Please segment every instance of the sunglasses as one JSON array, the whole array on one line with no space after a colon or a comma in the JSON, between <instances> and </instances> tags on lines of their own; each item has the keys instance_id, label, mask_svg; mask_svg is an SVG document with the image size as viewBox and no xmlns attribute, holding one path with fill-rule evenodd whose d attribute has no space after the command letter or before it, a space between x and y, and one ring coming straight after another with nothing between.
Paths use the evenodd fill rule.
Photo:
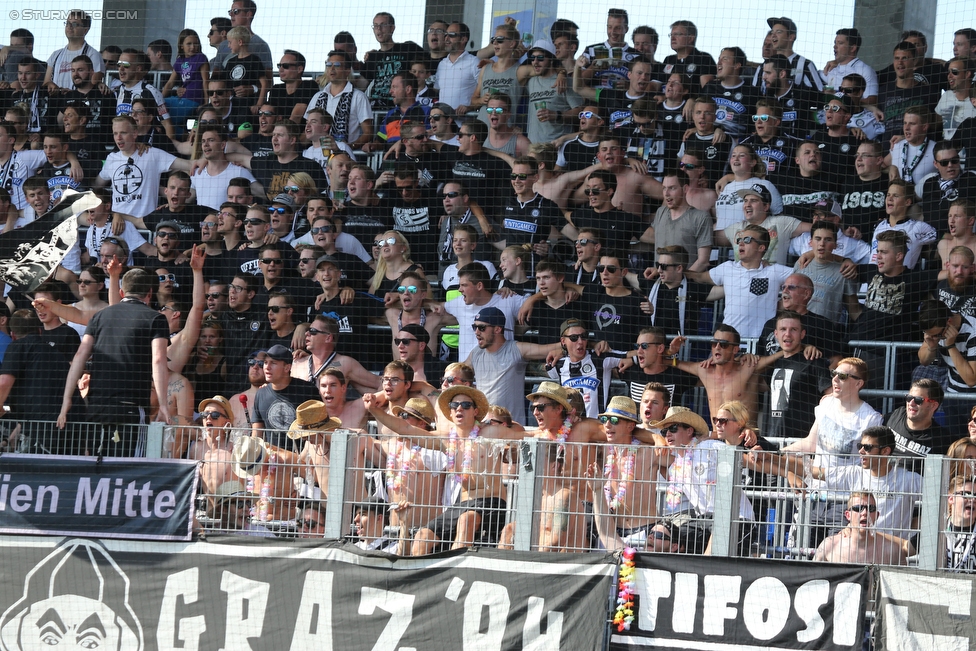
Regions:
<instances>
[{"instance_id":1,"label":"sunglasses","mask_svg":"<svg viewBox=\"0 0 976 651\"><path fill-rule=\"evenodd\" d=\"M453 384L457 383L464 382L463 378L452 376L445 376L442 380L442 384Z\"/></svg>"},{"instance_id":2,"label":"sunglasses","mask_svg":"<svg viewBox=\"0 0 976 651\"><path fill-rule=\"evenodd\" d=\"M861 380L861 378L852 374L842 372L834 371L830 371L830 375L832 378L836 378L841 381L845 381L849 378L857 380Z\"/></svg>"},{"instance_id":3,"label":"sunglasses","mask_svg":"<svg viewBox=\"0 0 976 651\"><path fill-rule=\"evenodd\" d=\"M594 239L582 238L575 241L575 245L581 246L585 246L591 244L598 244L598 242Z\"/></svg>"},{"instance_id":4,"label":"sunglasses","mask_svg":"<svg viewBox=\"0 0 976 651\"><path fill-rule=\"evenodd\" d=\"M625 420L616 416L608 416L602 415L604 416L599 416L599 421L603 424L609 423L613 425L617 425Z\"/></svg>"},{"instance_id":5,"label":"sunglasses","mask_svg":"<svg viewBox=\"0 0 976 651\"><path fill-rule=\"evenodd\" d=\"M605 272L612 274L616 273L622 268L614 265L597 265L596 269L597 273L601 274Z\"/></svg>"},{"instance_id":6,"label":"sunglasses","mask_svg":"<svg viewBox=\"0 0 976 651\"><path fill-rule=\"evenodd\" d=\"M244 220L244 225L265 225L270 222L260 219L256 218L248 218Z\"/></svg>"},{"instance_id":7,"label":"sunglasses","mask_svg":"<svg viewBox=\"0 0 976 651\"><path fill-rule=\"evenodd\" d=\"M582 339L584 341L588 340L588 334L573 334L571 335L562 335L568 339L572 342L575 343Z\"/></svg>"},{"instance_id":8,"label":"sunglasses","mask_svg":"<svg viewBox=\"0 0 976 651\"><path fill-rule=\"evenodd\" d=\"M968 491L959 491L961 492L954 493L953 496L958 497L964 499L976 499L976 493Z\"/></svg>"},{"instance_id":9,"label":"sunglasses","mask_svg":"<svg viewBox=\"0 0 976 651\"><path fill-rule=\"evenodd\" d=\"M429 115L429 120L435 122L448 118L445 114L439 114L437 115Z\"/></svg>"},{"instance_id":10,"label":"sunglasses","mask_svg":"<svg viewBox=\"0 0 976 651\"><path fill-rule=\"evenodd\" d=\"M466 410L475 408L475 403L471 401L452 401L448 403L449 408L456 410L461 409Z\"/></svg>"},{"instance_id":11,"label":"sunglasses","mask_svg":"<svg viewBox=\"0 0 976 651\"><path fill-rule=\"evenodd\" d=\"M215 95L222 96L228 94L229 91L225 89L212 89L207 93L210 95Z\"/></svg>"},{"instance_id":12,"label":"sunglasses","mask_svg":"<svg viewBox=\"0 0 976 651\"><path fill-rule=\"evenodd\" d=\"M536 403L532 404L530 409L532 412L539 411L543 411L549 407L555 406L556 403L550 403Z\"/></svg>"},{"instance_id":13,"label":"sunglasses","mask_svg":"<svg viewBox=\"0 0 976 651\"><path fill-rule=\"evenodd\" d=\"M303 519L301 523L303 530L311 530L319 528L323 525L320 521L308 519Z\"/></svg>"},{"instance_id":14,"label":"sunglasses","mask_svg":"<svg viewBox=\"0 0 976 651\"><path fill-rule=\"evenodd\" d=\"M268 117L276 117L276 113L272 111L259 111L259 116ZM287 190L287 188L284 189Z\"/></svg>"},{"instance_id":15,"label":"sunglasses","mask_svg":"<svg viewBox=\"0 0 976 651\"><path fill-rule=\"evenodd\" d=\"M314 227L310 229L311 234L313 235L325 233L330 233L334 231L334 228L331 226L322 226L318 227Z\"/></svg>"},{"instance_id":16,"label":"sunglasses","mask_svg":"<svg viewBox=\"0 0 976 651\"><path fill-rule=\"evenodd\" d=\"M738 244L750 244L754 242L762 244L756 237L750 236L745 236L740 238L736 238L735 242L738 246Z\"/></svg>"},{"instance_id":17,"label":"sunglasses","mask_svg":"<svg viewBox=\"0 0 976 651\"><path fill-rule=\"evenodd\" d=\"M546 60L546 55L533 55L525 57L530 61L537 61L542 62Z\"/></svg>"},{"instance_id":18,"label":"sunglasses","mask_svg":"<svg viewBox=\"0 0 976 651\"><path fill-rule=\"evenodd\" d=\"M385 245L390 245L390 246L394 245L398 242L395 237L391 237L383 239L373 241L373 245L377 247L381 247Z\"/></svg>"},{"instance_id":19,"label":"sunglasses","mask_svg":"<svg viewBox=\"0 0 976 651\"><path fill-rule=\"evenodd\" d=\"M597 114L591 111L581 111L578 115L578 119L590 119L595 117L600 118Z\"/></svg>"},{"instance_id":20,"label":"sunglasses","mask_svg":"<svg viewBox=\"0 0 976 651\"><path fill-rule=\"evenodd\" d=\"M92 280L86 280L82 279L77 281L77 284L82 285L96 284L96 281Z\"/></svg>"},{"instance_id":21,"label":"sunglasses","mask_svg":"<svg viewBox=\"0 0 976 651\"><path fill-rule=\"evenodd\" d=\"M655 264L658 270L666 270L671 268L681 266L676 263L663 263L659 262Z\"/></svg>"},{"instance_id":22,"label":"sunglasses","mask_svg":"<svg viewBox=\"0 0 976 651\"><path fill-rule=\"evenodd\" d=\"M948 70L950 74L957 75L963 74L962 73L961 69L955 68L951 68Z\"/></svg>"},{"instance_id":23,"label":"sunglasses","mask_svg":"<svg viewBox=\"0 0 976 651\"><path fill-rule=\"evenodd\" d=\"M530 174L519 174L514 173L510 174L510 179L514 181L515 180L525 181L529 176L533 176Z\"/></svg>"},{"instance_id":24,"label":"sunglasses","mask_svg":"<svg viewBox=\"0 0 976 651\"><path fill-rule=\"evenodd\" d=\"M461 193L457 191L453 191L451 192L447 192L440 195L444 198L457 198Z\"/></svg>"},{"instance_id":25,"label":"sunglasses","mask_svg":"<svg viewBox=\"0 0 976 651\"><path fill-rule=\"evenodd\" d=\"M651 346L664 345L664 342L643 342L635 344L635 348L642 350L648 350Z\"/></svg>"},{"instance_id":26,"label":"sunglasses","mask_svg":"<svg viewBox=\"0 0 976 651\"><path fill-rule=\"evenodd\" d=\"M485 109L489 115L496 114L502 114L506 111L504 107L489 107Z\"/></svg>"},{"instance_id":27,"label":"sunglasses","mask_svg":"<svg viewBox=\"0 0 976 651\"><path fill-rule=\"evenodd\" d=\"M227 295L227 293L215 292L214 293L210 293L206 294L206 298L209 299L217 300L222 297Z\"/></svg>"},{"instance_id":28,"label":"sunglasses","mask_svg":"<svg viewBox=\"0 0 976 651\"><path fill-rule=\"evenodd\" d=\"M323 330L319 330L313 327L309 327L307 331L307 334L313 336L321 334L328 334L327 332Z\"/></svg>"},{"instance_id":29,"label":"sunglasses","mask_svg":"<svg viewBox=\"0 0 976 651\"><path fill-rule=\"evenodd\" d=\"M279 314L282 310L287 309L288 309L287 306L279 306L275 305L277 306L268 306L267 311L274 314Z\"/></svg>"},{"instance_id":30,"label":"sunglasses","mask_svg":"<svg viewBox=\"0 0 976 651\"><path fill-rule=\"evenodd\" d=\"M860 450L871 451L875 449L880 449L882 446L875 444L871 444L859 443L858 448Z\"/></svg>"},{"instance_id":31,"label":"sunglasses","mask_svg":"<svg viewBox=\"0 0 976 651\"><path fill-rule=\"evenodd\" d=\"M768 115L752 115L752 119L754 123L760 122L766 122L770 120L772 116Z\"/></svg>"},{"instance_id":32,"label":"sunglasses","mask_svg":"<svg viewBox=\"0 0 976 651\"><path fill-rule=\"evenodd\" d=\"M961 160L959 156L955 156L947 159L936 160L934 161L938 166L946 167L950 165L959 164Z\"/></svg>"},{"instance_id":33,"label":"sunglasses","mask_svg":"<svg viewBox=\"0 0 976 651\"><path fill-rule=\"evenodd\" d=\"M286 209L283 207L278 207L268 206L268 213L273 214L283 215L286 213Z\"/></svg>"},{"instance_id":34,"label":"sunglasses","mask_svg":"<svg viewBox=\"0 0 976 651\"><path fill-rule=\"evenodd\" d=\"M712 420L713 424L725 426L732 419L728 418L713 417Z\"/></svg>"},{"instance_id":35,"label":"sunglasses","mask_svg":"<svg viewBox=\"0 0 976 651\"><path fill-rule=\"evenodd\" d=\"M583 190L583 191L586 196L599 195L605 191L602 189L592 188L587 188Z\"/></svg>"},{"instance_id":36,"label":"sunglasses","mask_svg":"<svg viewBox=\"0 0 976 651\"><path fill-rule=\"evenodd\" d=\"M283 260L279 258L260 258L259 262L266 265L278 265L283 263Z\"/></svg>"},{"instance_id":37,"label":"sunglasses","mask_svg":"<svg viewBox=\"0 0 976 651\"><path fill-rule=\"evenodd\" d=\"M422 141L427 140L428 138L427 134L423 133L425 134L421 134L411 137L401 138L405 140Z\"/></svg>"},{"instance_id":38,"label":"sunglasses","mask_svg":"<svg viewBox=\"0 0 976 651\"><path fill-rule=\"evenodd\" d=\"M847 110L843 106L835 105L828 105L823 106L823 110L827 112L834 112L834 113Z\"/></svg>"},{"instance_id":39,"label":"sunglasses","mask_svg":"<svg viewBox=\"0 0 976 651\"><path fill-rule=\"evenodd\" d=\"M845 94L850 94L858 92L858 90L852 87L842 87L838 88L839 91Z\"/></svg>"},{"instance_id":40,"label":"sunglasses","mask_svg":"<svg viewBox=\"0 0 976 651\"><path fill-rule=\"evenodd\" d=\"M401 285L397 287L397 292L401 294L407 294L405 293L413 294L417 294L419 290L418 291L418 287L413 285L407 286Z\"/></svg>"},{"instance_id":41,"label":"sunglasses","mask_svg":"<svg viewBox=\"0 0 976 651\"><path fill-rule=\"evenodd\" d=\"M175 282L176 278L175 274L170 273L168 274L159 274L158 277L159 282L164 282L168 281Z\"/></svg>"},{"instance_id":42,"label":"sunglasses","mask_svg":"<svg viewBox=\"0 0 976 651\"><path fill-rule=\"evenodd\" d=\"M678 164L680 169L688 170L692 170L697 169L698 165L690 163L683 163L683 162Z\"/></svg>"},{"instance_id":43,"label":"sunglasses","mask_svg":"<svg viewBox=\"0 0 976 651\"><path fill-rule=\"evenodd\" d=\"M286 186L283 188L284 192L289 193L297 193L302 190L299 186L293 185L289 185L291 186Z\"/></svg>"},{"instance_id":44,"label":"sunglasses","mask_svg":"<svg viewBox=\"0 0 976 651\"><path fill-rule=\"evenodd\" d=\"M340 62L326 62L324 66L328 69L333 68L342 68L344 67L344 63Z\"/></svg>"},{"instance_id":45,"label":"sunglasses","mask_svg":"<svg viewBox=\"0 0 976 651\"><path fill-rule=\"evenodd\" d=\"M653 538L659 540L671 540L671 536L670 536L664 532L658 531L649 532Z\"/></svg>"},{"instance_id":46,"label":"sunglasses","mask_svg":"<svg viewBox=\"0 0 976 651\"><path fill-rule=\"evenodd\" d=\"M405 380L402 378L387 376L381 378L382 382L389 384L392 386L396 386Z\"/></svg>"},{"instance_id":47,"label":"sunglasses","mask_svg":"<svg viewBox=\"0 0 976 651\"><path fill-rule=\"evenodd\" d=\"M226 419L227 417L223 413L214 411L201 412L201 417L205 419L215 420L218 419Z\"/></svg>"},{"instance_id":48,"label":"sunglasses","mask_svg":"<svg viewBox=\"0 0 976 651\"><path fill-rule=\"evenodd\" d=\"M484 332L487 328L492 327L492 326L485 324L472 324L472 329L478 332Z\"/></svg>"},{"instance_id":49,"label":"sunglasses","mask_svg":"<svg viewBox=\"0 0 976 651\"><path fill-rule=\"evenodd\" d=\"M116 63L119 68L126 69L130 68L133 64L130 62L126 62L120 61Z\"/></svg>"},{"instance_id":50,"label":"sunglasses","mask_svg":"<svg viewBox=\"0 0 976 651\"><path fill-rule=\"evenodd\" d=\"M914 396L909 394L905 396L906 402L913 402L917 405L920 405L926 402L936 402L930 398L918 396Z\"/></svg>"},{"instance_id":51,"label":"sunglasses","mask_svg":"<svg viewBox=\"0 0 976 651\"><path fill-rule=\"evenodd\" d=\"M509 40L514 40L509 37L499 36L498 36L490 38L490 44L503 43Z\"/></svg>"},{"instance_id":52,"label":"sunglasses","mask_svg":"<svg viewBox=\"0 0 976 651\"><path fill-rule=\"evenodd\" d=\"M286 70L291 69L297 66L299 64L293 63L280 63L278 64L277 65L278 69L282 69Z\"/></svg>"},{"instance_id":53,"label":"sunglasses","mask_svg":"<svg viewBox=\"0 0 976 651\"><path fill-rule=\"evenodd\" d=\"M447 31L445 34L448 38L458 38L461 34L458 32Z\"/></svg>"},{"instance_id":54,"label":"sunglasses","mask_svg":"<svg viewBox=\"0 0 976 651\"><path fill-rule=\"evenodd\" d=\"M248 367L256 367L263 368L265 364L264 360L250 359L247 362Z\"/></svg>"},{"instance_id":55,"label":"sunglasses","mask_svg":"<svg viewBox=\"0 0 976 651\"><path fill-rule=\"evenodd\" d=\"M202 228L213 228L218 225L217 224L216 222L208 221L203 221L205 222L200 222L199 226Z\"/></svg>"},{"instance_id":56,"label":"sunglasses","mask_svg":"<svg viewBox=\"0 0 976 651\"><path fill-rule=\"evenodd\" d=\"M155 237L158 239L178 239L178 233L168 232L157 232Z\"/></svg>"},{"instance_id":57,"label":"sunglasses","mask_svg":"<svg viewBox=\"0 0 976 651\"><path fill-rule=\"evenodd\" d=\"M677 424L673 424L668 427L661 430L663 432L676 433L682 428L688 427L688 426Z\"/></svg>"},{"instance_id":58,"label":"sunglasses","mask_svg":"<svg viewBox=\"0 0 976 651\"><path fill-rule=\"evenodd\" d=\"M856 504L848 507L848 511L859 513L865 511L869 513L877 513L877 506L873 504Z\"/></svg>"},{"instance_id":59,"label":"sunglasses","mask_svg":"<svg viewBox=\"0 0 976 651\"><path fill-rule=\"evenodd\" d=\"M732 342L721 340L715 339L711 339L709 342L712 347L716 346L716 345L723 349L731 347L737 347L739 344Z\"/></svg>"},{"instance_id":60,"label":"sunglasses","mask_svg":"<svg viewBox=\"0 0 976 651\"><path fill-rule=\"evenodd\" d=\"M299 264L311 264L315 262L316 258L304 258L304 257L299 259Z\"/></svg>"},{"instance_id":61,"label":"sunglasses","mask_svg":"<svg viewBox=\"0 0 976 651\"><path fill-rule=\"evenodd\" d=\"M393 340L394 344L398 346L403 345L405 346L420 340L413 338L394 338Z\"/></svg>"}]
</instances>

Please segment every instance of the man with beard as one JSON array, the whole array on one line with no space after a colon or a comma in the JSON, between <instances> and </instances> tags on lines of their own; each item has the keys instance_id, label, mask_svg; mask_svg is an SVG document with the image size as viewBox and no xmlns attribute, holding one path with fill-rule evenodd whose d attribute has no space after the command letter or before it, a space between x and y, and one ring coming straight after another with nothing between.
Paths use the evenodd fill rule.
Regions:
<instances>
[{"instance_id":1,"label":"man with beard","mask_svg":"<svg viewBox=\"0 0 976 651\"><path fill-rule=\"evenodd\" d=\"M275 345L268 349L264 365L266 384L256 392L252 416L252 435L262 439L276 447L290 449L291 445L286 435L295 417L296 407L307 400L313 400L319 397L315 387L307 381L292 377L292 352L282 345Z\"/></svg>"},{"instance_id":2,"label":"man with beard","mask_svg":"<svg viewBox=\"0 0 976 651\"><path fill-rule=\"evenodd\" d=\"M946 259L944 271L945 278L939 281L936 287L937 298L954 314L962 313L968 316L976 316L976 284L974 284L974 260L976 256L971 248L964 246L955 246L949 253ZM970 225L974 219L969 218Z\"/></svg>"},{"instance_id":3,"label":"man with beard","mask_svg":"<svg viewBox=\"0 0 976 651\"><path fill-rule=\"evenodd\" d=\"M225 132L218 126L204 127L200 134L201 151L208 164L190 178L190 195L197 205L217 209L226 200L229 180L236 178L244 178L253 184L251 191L253 193L259 190L255 180L249 171L240 166L230 162L226 157L225 150L227 139Z\"/></svg>"},{"instance_id":4,"label":"man with beard","mask_svg":"<svg viewBox=\"0 0 976 651\"><path fill-rule=\"evenodd\" d=\"M636 360L636 365L620 364L628 368L618 374L627 387L625 394L637 402L641 400L646 385L650 382L661 383L668 391L668 403L672 404L681 401L686 391L694 386L695 382L693 378L673 367L672 361L666 357L668 343L666 331L658 327L642 328L636 340L635 350L628 353L629 361Z\"/></svg>"},{"instance_id":5,"label":"man with beard","mask_svg":"<svg viewBox=\"0 0 976 651\"><path fill-rule=\"evenodd\" d=\"M807 137L813 130L815 126L812 109L817 103L818 96L807 88L794 84L793 68L786 56L776 54L764 60L761 75L766 88L765 93L768 98L774 99L783 107L782 132L802 139Z\"/></svg>"},{"instance_id":6,"label":"man with beard","mask_svg":"<svg viewBox=\"0 0 976 651\"><path fill-rule=\"evenodd\" d=\"M116 99L113 95L104 93L99 86L94 83L95 74L92 60L84 55L80 55L71 60L71 80L73 88L69 90L63 90L60 98L61 112L72 102L83 101L89 113L86 125L90 133L97 136L103 136L110 131L110 120L116 113Z\"/></svg>"},{"instance_id":7,"label":"man with beard","mask_svg":"<svg viewBox=\"0 0 976 651\"><path fill-rule=\"evenodd\" d=\"M895 451L899 456L908 457L913 461L908 465L918 472L923 472L922 459L930 454L946 454L955 437L951 436L948 430L934 421L934 414L942 405L944 393L938 382L930 378L923 378L913 382L909 391L905 396L904 406L898 407L886 417L886 425L893 430L895 438Z\"/></svg>"},{"instance_id":8,"label":"man with beard","mask_svg":"<svg viewBox=\"0 0 976 651\"><path fill-rule=\"evenodd\" d=\"M712 225L711 216L706 212L690 206L686 200L689 182L687 174L681 170L667 172L663 180L664 204L656 212L650 229L642 236L641 241L655 245L659 250L675 245L680 246L686 254L685 260L695 260L687 269L691 271L700 271L707 268L712 247Z\"/></svg>"}]
</instances>

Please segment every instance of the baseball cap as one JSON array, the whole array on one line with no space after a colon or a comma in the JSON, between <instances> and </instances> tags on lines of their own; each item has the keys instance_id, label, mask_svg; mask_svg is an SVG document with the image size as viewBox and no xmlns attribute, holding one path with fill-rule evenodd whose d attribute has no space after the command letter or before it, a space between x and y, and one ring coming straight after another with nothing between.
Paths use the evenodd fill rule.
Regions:
<instances>
[{"instance_id":1,"label":"baseball cap","mask_svg":"<svg viewBox=\"0 0 976 651\"><path fill-rule=\"evenodd\" d=\"M830 199L822 199L813 206L813 212L819 211L829 215L833 215L838 217L842 217L842 210L840 205L836 200Z\"/></svg>"},{"instance_id":2,"label":"baseball cap","mask_svg":"<svg viewBox=\"0 0 976 651\"><path fill-rule=\"evenodd\" d=\"M293 356L291 350L280 344L276 344L267 350L268 357L275 360L289 363L293 361Z\"/></svg>"},{"instance_id":3,"label":"baseball cap","mask_svg":"<svg viewBox=\"0 0 976 651\"><path fill-rule=\"evenodd\" d=\"M792 19L785 17L769 17L766 22L771 29L777 24L781 24L787 28L790 33L797 34L797 28L796 24Z\"/></svg>"},{"instance_id":4,"label":"baseball cap","mask_svg":"<svg viewBox=\"0 0 976 651\"><path fill-rule=\"evenodd\" d=\"M475 317L473 322L479 322L484 323L490 326L499 326L504 328L506 324L506 320L505 316L498 308L492 307L486 307L481 309Z\"/></svg>"},{"instance_id":5,"label":"baseball cap","mask_svg":"<svg viewBox=\"0 0 976 651\"><path fill-rule=\"evenodd\" d=\"M425 328L418 324L406 324L401 327L399 331L407 332L418 340L428 345L430 340L429 334Z\"/></svg>"},{"instance_id":6,"label":"baseball cap","mask_svg":"<svg viewBox=\"0 0 976 651\"><path fill-rule=\"evenodd\" d=\"M743 199L751 195L758 196L762 202L767 204L771 203L771 195L768 189L761 184L757 183L748 188L737 190L736 193Z\"/></svg>"}]
</instances>

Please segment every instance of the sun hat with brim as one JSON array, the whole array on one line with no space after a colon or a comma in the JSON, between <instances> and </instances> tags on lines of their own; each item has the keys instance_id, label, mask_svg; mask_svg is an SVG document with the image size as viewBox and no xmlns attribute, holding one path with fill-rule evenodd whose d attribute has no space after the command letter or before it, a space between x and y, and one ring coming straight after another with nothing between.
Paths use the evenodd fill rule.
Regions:
<instances>
[{"instance_id":1,"label":"sun hat with brim","mask_svg":"<svg viewBox=\"0 0 976 651\"><path fill-rule=\"evenodd\" d=\"M547 398L556 402L568 411L572 411L572 405L570 402L568 394L565 388L559 384L554 382L542 382L537 391L526 396L527 399L531 401L538 397Z\"/></svg>"},{"instance_id":2,"label":"sun hat with brim","mask_svg":"<svg viewBox=\"0 0 976 651\"><path fill-rule=\"evenodd\" d=\"M438 407L444 415L448 415L450 411L449 403L457 396L462 394L474 401L479 414L483 417L487 414L489 406L489 402L483 393L475 388L462 385L453 386L443 392L438 398Z\"/></svg>"},{"instance_id":3,"label":"sun hat with brim","mask_svg":"<svg viewBox=\"0 0 976 651\"><path fill-rule=\"evenodd\" d=\"M624 396L614 396L609 402L605 411L598 416L602 416L622 418L636 423L640 423L640 419L638 415L636 403L631 399Z\"/></svg>"},{"instance_id":4,"label":"sun hat with brim","mask_svg":"<svg viewBox=\"0 0 976 651\"><path fill-rule=\"evenodd\" d=\"M202 400L199 404L198 408L198 412L202 414L210 404L214 404L222 409L228 419L233 419L233 411L230 402L223 395L216 395L214 397Z\"/></svg>"},{"instance_id":5,"label":"sun hat with brim","mask_svg":"<svg viewBox=\"0 0 976 651\"><path fill-rule=\"evenodd\" d=\"M655 429L664 429L674 424L686 425L692 427L699 436L706 436L709 431L708 425L700 415L685 407L670 407L664 419L655 423L651 423L649 427Z\"/></svg>"},{"instance_id":6,"label":"sun hat with brim","mask_svg":"<svg viewBox=\"0 0 976 651\"><path fill-rule=\"evenodd\" d=\"M432 406L429 401L424 398L417 397L408 399L404 406L394 405L392 407L393 415L399 417L405 413L424 421L429 427L436 421L436 415Z\"/></svg>"},{"instance_id":7,"label":"sun hat with brim","mask_svg":"<svg viewBox=\"0 0 976 651\"><path fill-rule=\"evenodd\" d=\"M310 436L323 431L331 431L341 426L341 422L338 418L330 417L327 407L321 400L310 400L300 404L296 410L296 418L292 423L287 434L288 438L294 440Z\"/></svg>"},{"instance_id":8,"label":"sun hat with brim","mask_svg":"<svg viewBox=\"0 0 976 651\"><path fill-rule=\"evenodd\" d=\"M213 498L215 506L220 506L223 502L233 498L252 498L255 496L246 490L245 485L240 481L235 479L226 481L220 484Z\"/></svg>"},{"instance_id":9,"label":"sun hat with brim","mask_svg":"<svg viewBox=\"0 0 976 651\"><path fill-rule=\"evenodd\" d=\"M232 470L236 476L245 479L255 476L264 462L268 459L269 455L263 440L253 436L242 436L235 443L232 454Z\"/></svg>"}]
</instances>

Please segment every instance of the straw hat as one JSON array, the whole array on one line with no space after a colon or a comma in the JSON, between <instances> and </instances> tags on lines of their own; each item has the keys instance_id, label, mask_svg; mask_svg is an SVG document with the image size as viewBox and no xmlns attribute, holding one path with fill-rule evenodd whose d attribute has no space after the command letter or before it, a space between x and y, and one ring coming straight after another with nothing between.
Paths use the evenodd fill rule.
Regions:
<instances>
[{"instance_id":1,"label":"straw hat","mask_svg":"<svg viewBox=\"0 0 976 651\"><path fill-rule=\"evenodd\" d=\"M438 407L444 415L448 415L450 412L449 404L457 395L462 394L474 401L479 415L483 417L487 414L489 406L488 400L482 392L472 387L462 385L458 385L449 388L439 395L437 403Z\"/></svg>"},{"instance_id":2,"label":"straw hat","mask_svg":"<svg viewBox=\"0 0 976 651\"><path fill-rule=\"evenodd\" d=\"M598 416L616 417L628 420L638 424L640 421L636 404L632 399L624 396L614 396L609 402L605 411Z\"/></svg>"},{"instance_id":3,"label":"straw hat","mask_svg":"<svg viewBox=\"0 0 976 651\"><path fill-rule=\"evenodd\" d=\"M198 412L201 413L205 412L208 405L213 404L220 408L229 419L233 419L233 411L230 402L223 395L217 395L212 398L205 399L200 402L198 408Z\"/></svg>"},{"instance_id":4,"label":"straw hat","mask_svg":"<svg viewBox=\"0 0 976 651\"><path fill-rule=\"evenodd\" d=\"M247 479L256 475L260 467L269 456L267 449L263 440L253 436L242 436L237 441L232 452L232 468L235 475L241 478Z\"/></svg>"},{"instance_id":5,"label":"straw hat","mask_svg":"<svg viewBox=\"0 0 976 651\"><path fill-rule=\"evenodd\" d=\"M287 434L288 438L294 440L310 436L319 432L334 430L341 426L341 420L329 416L327 406L319 400L309 400L296 407L296 418L291 425Z\"/></svg>"},{"instance_id":6,"label":"straw hat","mask_svg":"<svg viewBox=\"0 0 976 651\"><path fill-rule=\"evenodd\" d=\"M429 428L436 420L436 416L433 407L427 399L420 397L415 397L408 400L403 407L395 404L392 408L393 415L398 417L405 413L420 419L424 421Z\"/></svg>"},{"instance_id":7,"label":"straw hat","mask_svg":"<svg viewBox=\"0 0 976 651\"><path fill-rule=\"evenodd\" d=\"M526 398L531 401L538 397L547 398L554 401L566 409L567 412L572 411L572 407L567 390L561 385L555 382L542 382L537 391L526 396Z\"/></svg>"},{"instance_id":8,"label":"straw hat","mask_svg":"<svg viewBox=\"0 0 976 651\"><path fill-rule=\"evenodd\" d=\"M693 427L697 436L707 436L709 431L709 427L702 417L688 408L677 406L669 408L664 419L655 423L652 423L648 426L654 429L664 429L673 424L679 424Z\"/></svg>"}]
</instances>

